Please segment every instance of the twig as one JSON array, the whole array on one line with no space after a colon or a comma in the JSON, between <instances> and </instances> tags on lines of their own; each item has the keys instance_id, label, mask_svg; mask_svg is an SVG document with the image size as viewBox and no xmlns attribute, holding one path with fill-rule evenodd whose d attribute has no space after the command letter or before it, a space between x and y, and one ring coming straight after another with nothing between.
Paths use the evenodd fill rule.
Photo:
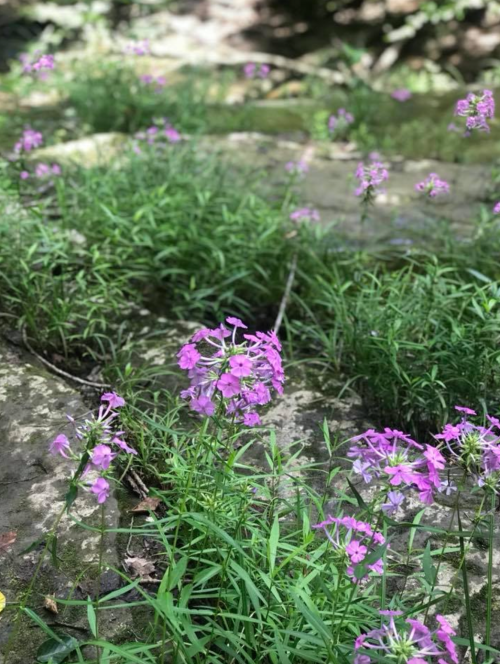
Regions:
<instances>
[{"instance_id":1,"label":"twig","mask_svg":"<svg viewBox=\"0 0 500 664\"><path fill-rule=\"evenodd\" d=\"M285 312L287 304L293 283L295 275L297 265L298 255L297 250L293 256L289 273L284 293L281 301L280 306L274 327L274 331L277 335L281 325Z\"/></svg>"},{"instance_id":2,"label":"twig","mask_svg":"<svg viewBox=\"0 0 500 664\"><path fill-rule=\"evenodd\" d=\"M54 372L70 380L87 386L99 388L109 388L111 384L93 382L75 376L57 367L34 350L28 340L25 327L23 325L22 334L23 341L28 351L32 354L45 365L49 367Z\"/></svg>"},{"instance_id":3,"label":"twig","mask_svg":"<svg viewBox=\"0 0 500 664\"><path fill-rule=\"evenodd\" d=\"M133 468L130 468L127 475L127 478L133 489L142 499L146 498L148 494L148 489L142 480Z\"/></svg>"}]
</instances>

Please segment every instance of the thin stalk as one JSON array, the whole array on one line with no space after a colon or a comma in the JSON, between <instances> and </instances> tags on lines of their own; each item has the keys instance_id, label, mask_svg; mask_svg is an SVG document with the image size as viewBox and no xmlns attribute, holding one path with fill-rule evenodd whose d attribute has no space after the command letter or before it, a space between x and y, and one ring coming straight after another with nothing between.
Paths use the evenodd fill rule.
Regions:
<instances>
[{"instance_id":1,"label":"thin stalk","mask_svg":"<svg viewBox=\"0 0 500 664\"><path fill-rule=\"evenodd\" d=\"M495 517L496 499L496 495L494 491L491 491L491 499L489 521L489 542L488 561L487 584L487 603L486 620L485 643L486 647L491 645L491 632L492 610L492 590L493 568L494 519Z\"/></svg>"},{"instance_id":2,"label":"thin stalk","mask_svg":"<svg viewBox=\"0 0 500 664\"><path fill-rule=\"evenodd\" d=\"M475 648L473 624L469 588L467 571L465 565L462 565L462 576L464 588L466 615L468 634L472 664L477 664L477 660ZM460 534L459 539L461 558L465 558L465 551L464 538ZM462 523L460 515L460 508L457 512L459 531L462 532Z\"/></svg>"}]
</instances>

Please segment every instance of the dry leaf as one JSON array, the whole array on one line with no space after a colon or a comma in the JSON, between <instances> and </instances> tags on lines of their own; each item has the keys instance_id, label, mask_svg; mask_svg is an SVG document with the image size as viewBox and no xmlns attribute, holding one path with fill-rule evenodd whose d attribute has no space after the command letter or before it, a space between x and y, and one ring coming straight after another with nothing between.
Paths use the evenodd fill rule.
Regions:
<instances>
[{"instance_id":1,"label":"dry leaf","mask_svg":"<svg viewBox=\"0 0 500 664\"><path fill-rule=\"evenodd\" d=\"M0 613L3 611L6 605L6 599L4 595L0 592Z\"/></svg>"},{"instance_id":2,"label":"dry leaf","mask_svg":"<svg viewBox=\"0 0 500 664\"><path fill-rule=\"evenodd\" d=\"M150 576L155 570L155 566L152 562L140 557L126 557L124 563L131 573L133 579L138 578L142 581L156 581Z\"/></svg>"},{"instance_id":3,"label":"dry leaf","mask_svg":"<svg viewBox=\"0 0 500 664\"><path fill-rule=\"evenodd\" d=\"M147 497L133 508L129 512L140 513L147 513L151 511L155 511L160 503L162 499L155 497Z\"/></svg>"},{"instance_id":4,"label":"dry leaf","mask_svg":"<svg viewBox=\"0 0 500 664\"><path fill-rule=\"evenodd\" d=\"M17 533L13 531L2 533L0 535L0 552L5 551L11 546L13 545L17 537Z\"/></svg>"},{"instance_id":5,"label":"dry leaf","mask_svg":"<svg viewBox=\"0 0 500 664\"><path fill-rule=\"evenodd\" d=\"M58 614L58 609L54 596L49 595L44 598L44 605L43 603L44 608L51 612L55 614Z\"/></svg>"}]
</instances>

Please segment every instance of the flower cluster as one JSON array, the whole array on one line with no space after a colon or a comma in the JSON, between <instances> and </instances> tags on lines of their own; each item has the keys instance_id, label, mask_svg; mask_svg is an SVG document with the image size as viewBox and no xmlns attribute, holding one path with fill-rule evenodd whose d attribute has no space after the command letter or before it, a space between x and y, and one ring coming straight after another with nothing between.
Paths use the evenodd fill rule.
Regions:
<instances>
[{"instance_id":1,"label":"flower cluster","mask_svg":"<svg viewBox=\"0 0 500 664\"><path fill-rule=\"evenodd\" d=\"M283 390L284 376L280 354L281 346L275 332L250 334L244 333L242 343L236 343L237 331L248 329L238 318L228 317L225 322L234 329L229 329L223 324L214 329L205 328L195 333L189 343L183 346L177 356L180 368L187 371L191 382L190 387L181 393L181 397L190 399L190 408L203 415L211 416L215 413L218 402L226 415L248 426L260 425L260 418L255 409L271 401L271 388L281 394Z\"/></svg>"},{"instance_id":2,"label":"flower cluster","mask_svg":"<svg viewBox=\"0 0 500 664\"><path fill-rule=\"evenodd\" d=\"M101 404L97 416L93 415L79 424L72 416L66 416L74 428L74 437L84 445L83 450L76 452L72 449L68 437L60 433L52 442L49 449L51 454L58 454L75 462L78 468L84 466L77 481L96 495L98 503L104 503L110 494L110 485L106 478L109 473L112 461L121 453L134 455L138 453L123 440L124 431L115 430L115 421L119 414L116 410L125 405L125 400L112 391L101 396ZM82 481L90 472L99 473L98 477L90 481Z\"/></svg>"},{"instance_id":3,"label":"flower cluster","mask_svg":"<svg viewBox=\"0 0 500 664\"><path fill-rule=\"evenodd\" d=\"M343 131L350 125L354 122L354 116L343 108L340 108L337 113L337 116L332 114L329 118L328 123L328 129L330 133L338 132Z\"/></svg>"},{"instance_id":4,"label":"flower cluster","mask_svg":"<svg viewBox=\"0 0 500 664\"><path fill-rule=\"evenodd\" d=\"M55 63L54 56L50 54L41 54L37 51L32 59L29 54L21 54L20 59L23 66L22 73L37 75L38 78L44 80L47 76L47 71L55 69Z\"/></svg>"},{"instance_id":5,"label":"flower cluster","mask_svg":"<svg viewBox=\"0 0 500 664\"><path fill-rule=\"evenodd\" d=\"M415 190L424 194L431 198L434 198L441 194L449 194L449 183L439 178L438 174L434 173L430 173L423 181L416 184L415 186Z\"/></svg>"},{"instance_id":6,"label":"flower cluster","mask_svg":"<svg viewBox=\"0 0 500 664\"><path fill-rule=\"evenodd\" d=\"M21 137L14 146L14 151L16 154L20 154L24 152L28 152L41 146L43 142L43 136L41 132L34 130L30 127L26 127Z\"/></svg>"},{"instance_id":7,"label":"flower cluster","mask_svg":"<svg viewBox=\"0 0 500 664\"><path fill-rule=\"evenodd\" d=\"M428 445L424 447L400 431L385 428L382 433L371 429L351 439L352 444L346 456L355 459L352 467L354 472L360 475L366 483L370 483L374 478L385 481L390 489L387 495L387 502L382 505L382 510L387 514L392 516L398 511L405 498L405 492L416 489L422 502L426 504L432 504L435 492L442 484L438 473L445 468L445 459L436 447Z\"/></svg>"},{"instance_id":8,"label":"flower cluster","mask_svg":"<svg viewBox=\"0 0 500 664\"><path fill-rule=\"evenodd\" d=\"M148 40L140 40L142 41L133 42L129 44L125 47L125 53L128 54L140 56L149 55L150 53L150 49Z\"/></svg>"},{"instance_id":9,"label":"flower cluster","mask_svg":"<svg viewBox=\"0 0 500 664\"><path fill-rule=\"evenodd\" d=\"M412 94L408 89L404 88L398 88L400 89L396 89L391 93L391 97L397 101L401 102L405 102L409 100L412 96Z\"/></svg>"},{"instance_id":10,"label":"flower cluster","mask_svg":"<svg viewBox=\"0 0 500 664\"><path fill-rule=\"evenodd\" d=\"M145 143L150 146L161 147L159 148L165 147L167 143L177 143L181 141L181 135L175 128L171 126L166 118L161 119L163 120L158 120L152 125L144 131L138 132L135 135L136 142L133 147L134 152L138 154L142 153L139 143Z\"/></svg>"},{"instance_id":11,"label":"flower cluster","mask_svg":"<svg viewBox=\"0 0 500 664\"><path fill-rule=\"evenodd\" d=\"M381 193L380 186L384 181L388 180L389 174L387 169L380 161L375 161L366 166L361 161L358 165L355 175L359 181L359 185L355 192L355 196L362 196L365 202L369 202L376 194Z\"/></svg>"},{"instance_id":12,"label":"flower cluster","mask_svg":"<svg viewBox=\"0 0 500 664\"><path fill-rule=\"evenodd\" d=\"M462 415L460 423L455 424L447 423L442 432L434 436L436 439L443 442L453 459L473 477L479 486L497 492L500 487L500 422L497 418L487 415L489 426L480 426L470 422L468 418L476 415L475 411L467 407L455 406L456 410Z\"/></svg>"},{"instance_id":13,"label":"flower cluster","mask_svg":"<svg viewBox=\"0 0 500 664\"><path fill-rule=\"evenodd\" d=\"M314 208L304 207L293 211L288 217L293 221L298 222L305 221L312 222L316 222L320 221L320 215L318 210Z\"/></svg>"},{"instance_id":14,"label":"flower cluster","mask_svg":"<svg viewBox=\"0 0 500 664\"><path fill-rule=\"evenodd\" d=\"M61 174L61 169L59 165L54 163L50 165L44 163L40 163L36 165L34 175L37 179L45 181L50 181L53 176L59 177ZM31 177L29 171L24 170L20 172L20 177L23 181Z\"/></svg>"},{"instance_id":15,"label":"flower cluster","mask_svg":"<svg viewBox=\"0 0 500 664\"><path fill-rule=\"evenodd\" d=\"M144 74L139 77L140 82L147 86L153 87L156 94L161 93L166 84L166 78L163 76L154 76L150 74Z\"/></svg>"},{"instance_id":16,"label":"flower cluster","mask_svg":"<svg viewBox=\"0 0 500 664\"><path fill-rule=\"evenodd\" d=\"M495 107L495 103L492 91L484 89L482 95L477 95L473 93L469 93L466 98L458 101L456 105L455 112L456 116L466 117L466 128L468 135L473 129L489 132L490 130L487 120L494 117Z\"/></svg>"},{"instance_id":17,"label":"flower cluster","mask_svg":"<svg viewBox=\"0 0 500 664\"><path fill-rule=\"evenodd\" d=\"M342 562L346 567L346 574L355 582L367 577L368 572L362 578L355 576L355 566L361 563L379 546L385 544L385 539L381 533L373 530L370 524L347 516L339 518L329 516L326 520L312 526L315 529L322 529L334 548ZM381 558L366 566L367 570L381 575L384 570L383 559ZM334 525L332 533L329 527Z\"/></svg>"},{"instance_id":18,"label":"flower cluster","mask_svg":"<svg viewBox=\"0 0 500 664\"><path fill-rule=\"evenodd\" d=\"M264 79L269 75L270 71L270 66L266 64L262 64L259 68L255 63L250 62L245 65L243 69L244 76L249 79L259 78Z\"/></svg>"},{"instance_id":19,"label":"flower cluster","mask_svg":"<svg viewBox=\"0 0 500 664\"><path fill-rule=\"evenodd\" d=\"M421 622L415 619L408 618L398 627L395 619L403 614L399 611L384 610L379 613L389 619L388 623L383 624L381 628L373 630L358 637L355 642L355 653L354 664L369 664L373 661L379 661L381 657L397 664L430 664L431 660L439 664L458 664L458 656L456 647L451 637L456 633L446 619L440 615L435 616L439 626L433 632ZM366 653L373 650L374 660Z\"/></svg>"},{"instance_id":20,"label":"flower cluster","mask_svg":"<svg viewBox=\"0 0 500 664\"><path fill-rule=\"evenodd\" d=\"M288 174L295 176L302 176L306 174L309 170L309 165L305 160L301 159L296 162L290 161L285 164L285 169Z\"/></svg>"}]
</instances>

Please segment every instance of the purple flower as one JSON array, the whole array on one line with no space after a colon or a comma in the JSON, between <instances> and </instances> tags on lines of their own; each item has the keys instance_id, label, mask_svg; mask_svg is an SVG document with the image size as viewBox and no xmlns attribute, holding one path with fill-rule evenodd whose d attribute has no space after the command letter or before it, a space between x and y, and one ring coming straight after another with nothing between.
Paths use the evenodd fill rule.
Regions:
<instances>
[{"instance_id":1,"label":"purple flower","mask_svg":"<svg viewBox=\"0 0 500 664\"><path fill-rule=\"evenodd\" d=\"M24 170L19 173L20 179L25 180L29 178L30 176L29 172L28 172Z\"/></svg>"},{"instance_id":2,"label":"purple flower","mask_svg":"<svg viewBox=\"0 0 500 664\"><path fill-rule=\"evenodd\" d=\"M243 73L246 78L251 79L258 77L264 79L269 75L270 71L270 66L266 64L262 64L259 68L255 63L248 62L243 68Z\"/></svg>"},{"instance_id":3,"label":"purple flower","mask_svg":"<svg viewBox=\"0 0 500 664\"><path fill-rule=\"evenodd\" d=\"M116 457L116 453L113 453L111 449L108 445L102 444L98 444L92 451L91 457L92 465L97 468L104 470L108 469L112 461Z\"/></svg>"},{"instance_id":4,"label":"purple flower","mask_svg":"<svg viewBox=\"0 0 500 664\"><path fill-rule=\"evenodd\" d=\"M17 142L14 147L14 152L18 153L28 152L42 145L43 141L42 133L34 130L29 127L27 127L23 132L22 136Z\"/></svg>"},{"instance_id":5,"label":"purple flower","mask_svg":"<svg viewBox=\"0 0 500 664\"><path fill-rule=\"evenodd\" d=\"M397 511L403 501L404 491L417 488L421 500L427 504L432 502L434 492L440 485L439 471L445 468L445 460L437 449L427 445L424 452L422 446L405 434L399 431L387 428L380 432L370 429L362 434L351 439L351 447L346 455L354 459L353 466L353 471L362 475L365 482L370 482L374 478L385 480L389 487L399 486L399 491L388 491L388 502L382 505L382 509L388 513Z\"/></svg>"},{"instance_id":6,"label":"purple flower","mask_svg":"<svg viewBox=\"0 0 500 664\"><path fill-rule=\"evenodd\" d=\"M424 193L432 199L441 194L449 194L449 184L445 181L440 179L436 173L430 173L425 180L415 185L415 190Z\"/></svg>"},{"instance_id":7,"label":"purple flower","mask_svg":"<svg viewBox=\"0 0 500 664\"><path fill-rule=\"evenodd\" d=\"M470 93L463 99L456 102L455 115L466 118L466 128L468 134L475 129L488 132L491 131L486 120L494 118L495 108L495 103L492 91L484 89L482 95L477 95Z\"/></svg>"},{"instance_id":8,"label":"purple flower","mask_svg":"<svg viewBox=\"0 0 500 664\"><path fill-rule=\"evenodd\" d=\"M363 562L366 557L370 555L377 546L385 543L385 539L381 533L374 531L369 523L359 521L352 517L344 517L340 518L329 516L325 520L312 526L313 529L322 529L339 557L339 563L346 564L345 553L348 557L346 572L353 582L357 583L360 579L356 577L353 566ZM383 574L383 559L381 558L371 564L367 565L367 570L379 574ZM334 526L331 532L330 526Z\"/></svg>"},{"instance_id":9,"label":"purple flower","mask_svg":"<svg viewBox=\"0 0 500 664\"><path fill-rule=\"evenodd\" d=\"M203 395L196 398L192 399L190 403L190 408L195 411L199 413L210 417L214 414L215 410L215 406L209 397Z\"/></svg>"},{"instance_id":10,"label":"purple flower","mask_svg":"<svg viewBox=\"0 0 500 664\"><path fill-rule=\"evenodd\" d=\"M404 494L398 491L389 491L387 494L387 502L382 505L381 508L384 513L390 516L392 516L398 512L401 506L405 499Z\"/></svg>"},{"instance_id":11,"label":"purple flower","mask_svg":"<svg viewBox=\"0 0 500 664\"><path fill-rule=\"evenodd\" d=\"M328 129L330 133L341 131L345 131L354 121L354 116L343 108L340 108L337 113L337 115L332 114L328 120Z\"/></svg>"},{"instance_id":12,"label":"purple flower","mask_svg":"<svg viewBox=\"0 0 500 664\"><path fill-rule=\"evenodd\" d=\"M101 401L108 402L109 407L112 409L123 407L125 404L125 400L114 392L104 393L101 397Z\"/></svg>"},{"instance_id":13,"label":"purple flower","mask_svg":"<svg viewBox=\"0 0 500 664\"><path fill-rule=\"evenodd\" d=\"M52 442L49 448L50 453L54 455L59 454L65 458L69 458L66 453L66 450L70 452L70 444L68 438L63 434L59 434Z\"/></svg>"},{"instance_id":14,"label":"purple flower","mask_svg":"<svg viewBox=\"0 0 500 664\"><path fill-rule=\"evenodd\" d=\"M400 88L395 90L391 93L391 97L396 100L400 102L405 102L411 98L412 94L408 89L404 88Z\"/></svg>"},{"instance_id":15,"label":"purple flower","mask_svg":"<svg viewBox=\"0 0 500 664\"><path fill-rule=\"evenodd\" d=\"M498 202L494 205L493 209L493 213L496 214L500 214L500 202Z\"/></svg>"},{"instance_id":16,"label":"purple flower","mask_svg":"<svg viewBox=\"0 0 500 664\"><path fill-rule=\"evenodd\" d=\"M458 657L456 648L450 637L456 634L442 616L436 617L440 625L438 629L432 631L421 622L410 617L396 626L396 621L403 614L399 611L378 611L386 620L379 629L375 629L357 638L354 645L356 655L354 660L355 664L369 664L374 660L370 657L357 651L361 650L366 653L373 649L376 662L381 658L393 661L404 661L408 664L450 664L450 659L453 664L458 664ZM368 658L364 660L358 659L361 655ZM442 624L446 626L443 630Z\"/></svg>"},{"instance_id":17,"label":"purple flower","mask_svg":"<svg viewBox=\"0 0 500 664\"><path fill-rule=\"evenodd\" d=\"M90 492L96 494L98 503L101 504L105 502L109 496L110 490L110 485L104 478L100 477L95 480L90 489Z\"/></svg>"},{"instance_id":18,"label":"purple flower","mask_svg":"<svg viewBox=\"0 0 500 664\"><path fill-rule=\"evenodd\" d=\"M292 175L299 176L303 175L309 171L309 164L304 160L302 159L297 162L290 161L285 164L285 170Z\"/></svg>"},{"instance_id":19,"label":"purple flower","mask_svg":"<svg viewBox=\"0 0 500 664\"><path fill-rule=\"evenodd\" d=\"M254 63L248 62L243 68L243 72L246 78L252 78L255 76L256 70L256 66Z\"/></svg>"},{"instance_id":20,"label":"purple flower","mask_svg":"<svg viewBox=\"0 0 500 664\"><path fill-rule=\"evenodd\" d=\"M375 161L366 166L361 162L359 163L355 174L360 183L355 192L355 196L362 196L365 202L369 202L376 194L381 193L380 186L384 181L388 180L389 175L387 169L381 162Z\"/></svg>"},{"instance_id":21,"label":"purple flower","mask_svg":"<svg viewBox=\"0 0 500 664\"><path fill-rule=\"evenodd\" d=\"M241 386L239 378L229 373L224 373L217 382L217 387L225 398L231 398L240 394L241 390Z\"/></svg>"},{"instance_id":22,"label":"purple flower","mask_svg":"<svg viewBox=\"0 0 500 664\"><path fill-rule=\"evenodd\" d=\"M237 343L236 338L238 331L246 329L246 325L237 317L228 317L225 322L233 327L232 331L223 324L214 329L204 328L193 335L190 343L185 345L178 354L179 362L187 372L191 383L188 389L182 391L181 397L191 400L191 409L204 414L213 414L215 407L214 400L218 399L223 405L226 415L249 426L260 424L260 420L255 412L256 406L268 403L271 398L271 387L280 393L283 391L284 374L279 353L281 346L274 332L250 334L243 334L244 341ZM211 412L205 412L205 405Z\"/></svg>"},{"instance_id":23,"label":"purple flower","mask_svg":"<svg viewBox=\"0 0 500 664\"><path fill-rule=\"evenodd\" d=\"M30 74L37 71L38 77L41 79L45 77L41 74L42 70L53 70L55 66L54 56L50 54L39 55L39 51L35 56L33 60L30 60L30 56L27 54L21 54L20 59L23 65L23 73L27 73ZM42 73L46 75L46 72Z\"/></svg>"},{"instance_id":24,"label":"purple flower","mask_svg":"<svg viewBox=\"0 0 500 664\"><path fill-rule=\"evenodd\" d=\"M298 222L301 221L316 222L320 221L320 215L317 209L305 207L296 210L292 212L289 216L290 220Z\"/></svg>"},{"instance_id":25,"label":"purple flower","mask_svg":"<svg viewBox=\"0 0 500 664\"><path fill-rule=\"evenodd\" d=\"M126 46L125 51L126 54L130 54L140 56L149 55L150 51L149 46L149 42L146 40L141 40L143 41L133 42Z\"/></svg>"}]
</instances>

